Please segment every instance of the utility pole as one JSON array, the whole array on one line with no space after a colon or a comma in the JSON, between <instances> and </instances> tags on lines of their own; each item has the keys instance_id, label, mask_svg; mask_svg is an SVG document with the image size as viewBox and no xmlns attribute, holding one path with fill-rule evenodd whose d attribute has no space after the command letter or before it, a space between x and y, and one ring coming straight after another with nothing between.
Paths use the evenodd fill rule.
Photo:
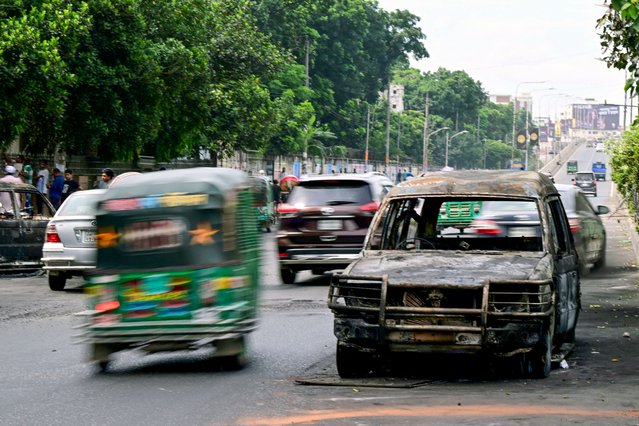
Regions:
<instances>
[{"instance_id":1,"label":"utility pole","mask_svg":"<svg viewBox=\"0 0 639 426\"><path fill-rule=\"evenodd\" d=\"M427 93L425 100L424 115L423 138L423 149L422 168L422 172L426 172L428 168L428 159L429 125L429 94Z\"/></svg>"},{"instance_id":2,"label":"utility pole","mask_svg":"<svg viewBox=\"0 0 639 426\"><path fill-rule=\"evenodd\" d=\"M389 173L390 157L390 128L391 106L391 97L390 99L391 91L391 86L390 88L391 79L390 74L387 79L387 107L386 124L386 128L385 165L385 173L387 174Z\"/></svg>"},{"instance_id":3,"label":"utility pole","mask_svg":"<svg viewBox=\"0 0 639 426\"><path fill-rule=\"evenodd\" d=\"M367 103L367 118L366 127L365 148L365 171L368 172L369 149L369 145L370 123L370 104Z\"/></svg>"}]
</instances>

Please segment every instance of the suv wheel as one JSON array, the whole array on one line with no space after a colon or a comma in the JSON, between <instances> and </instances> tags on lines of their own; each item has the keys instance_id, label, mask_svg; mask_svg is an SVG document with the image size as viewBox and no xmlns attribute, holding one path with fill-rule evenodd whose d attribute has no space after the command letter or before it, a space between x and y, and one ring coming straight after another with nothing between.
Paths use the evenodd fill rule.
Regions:
<instances>
[{"instance_id":1,"label":"suv wheel","mask_svg":"<svg viewBox=\"0 0 639 426\"><path fill-rule=\"evenodd\" d=\"M283 284L292 284L295 282L296 272L292 270L288 269L281 269L280 272Z\"/></svg>"},{"instance_id":2,"label":"suv wheel","mask_svg":"<svg viewBox=\"0 0 639 426\"><path fill-rule=\"evenodd\" d=\"M67 278L66 274L63 272L54 272L56 273L49 272L48 277L48 281L50 289L54 291L60 291L64 290Z\"/></svg>"}]
</instances>

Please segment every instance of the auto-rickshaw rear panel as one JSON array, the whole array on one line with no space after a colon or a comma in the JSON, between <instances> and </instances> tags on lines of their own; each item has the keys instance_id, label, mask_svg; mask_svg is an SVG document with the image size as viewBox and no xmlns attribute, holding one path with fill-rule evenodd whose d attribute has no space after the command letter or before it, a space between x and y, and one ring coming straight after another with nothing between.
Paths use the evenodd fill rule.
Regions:
<instances>
[{"instance_id":1,"label":"auto-rickshaw rear panel","mask_svg":"<svg viewBox=\"0 0 639 426\"><path fill-rule=\"evenodd\" d=\"M98 237L98 267L88 278L86 289L89 301L88 320L84 326L84 337L92 346L92 360L105 367L111 352L139 346L149 352L198 348L204 345L214 345L217 355L242 361L244 354L244 335L255 328L259 270L259 241L255 214L252 207L253 195L248 178L244 173L229 169L197 168L186 170L165 171L133 176L111 190L99 206L97 215Z\"/></svg>"}]
</instances>

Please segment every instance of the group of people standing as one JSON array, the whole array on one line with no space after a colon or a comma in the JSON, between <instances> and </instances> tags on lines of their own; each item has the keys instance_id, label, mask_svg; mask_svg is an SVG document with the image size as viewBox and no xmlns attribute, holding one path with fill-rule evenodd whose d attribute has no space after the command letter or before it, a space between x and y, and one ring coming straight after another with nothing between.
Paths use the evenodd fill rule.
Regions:
<instances>
[{"instance_id":1,"label":"group of people standing","mask_svg":"<svg viewBox=\"0 0 639 426\"><path fill-rule=\"evenodd\" d=\"M32 184L43 194L48 198L57 210L70 194L83 189L79 183L75 178L71 169L65 169L63 174L59 167L50 168L47 160L40 160L37 172L34 172L29 159L21 155L17 157L15 163L9 155L5 155L4 162L4 175L0 181L19 183L27 183ZM93 187L97 188L107 188L115 175L112 169L105 168Z\"/></svg>"}]
</instances>

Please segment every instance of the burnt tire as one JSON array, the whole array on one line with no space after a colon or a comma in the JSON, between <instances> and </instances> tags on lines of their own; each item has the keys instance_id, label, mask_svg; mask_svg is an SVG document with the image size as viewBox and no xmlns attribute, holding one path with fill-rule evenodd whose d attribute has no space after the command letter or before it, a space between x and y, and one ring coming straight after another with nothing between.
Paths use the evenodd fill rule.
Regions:
<instances>
[{"instance_id":1,"label":"burnt tire","mask_svg":"<svg viewBox=\"0 0 639 426\"><path fill-rule=\"evenodd\" d=\"M295 271L288 269L280 269L280 273L282 281L285 284L293 284L295 283L296 273Z\"/></svg>"},{"instance_id":2,"label":"burnt tire","mask_svg":"<svg viewBox=\"0 0 639 426\"><path fill-rule=\"evenodd\" d=\"M67 278L66 274L63 272L61 272L56 275L49 273L48 276L48 282L49 286L52 291L60 291L64 290Z\"/></svg>"},{"instance_id":3,"label":"burnt tire","mask_svg":"<svg viewBox=\"0 0 639 426\"><path fill-rule=\"evenodd\" d=\"M534 347L528 355L528 368L529 376L533 378L547 378L550 374L552 366L552 337L548 326L542 333L539 343Z\"/></svg>"},{"instance_id":4,"label":"burnt tire","mask_svg":"<svg viewBox=\"0 0 639 426\"><path fill-rule=\"evenodd\" d=\"M359 378L367 376L373 368L373 360L371 354L362 352L354 348L342 345L338 342L336 350L336 364L338 373L341 378Z\"/></svg>"}]
</instances>

